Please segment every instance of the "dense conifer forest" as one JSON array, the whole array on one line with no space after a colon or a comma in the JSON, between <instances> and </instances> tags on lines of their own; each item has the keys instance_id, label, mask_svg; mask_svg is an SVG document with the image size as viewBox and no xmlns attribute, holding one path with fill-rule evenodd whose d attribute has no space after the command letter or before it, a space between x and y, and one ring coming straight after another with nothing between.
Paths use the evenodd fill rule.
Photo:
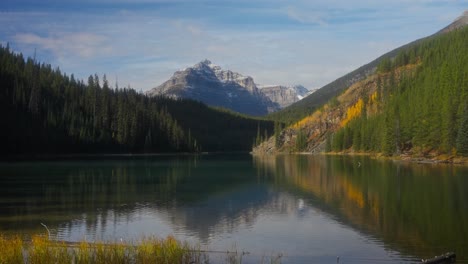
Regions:
<instances>
[{"instance_id":1,"label":"dense conifer forest","mask_svg":"<svg viewBox=\"0 0 468 264\"><path fill-rule=\"evenodd\" d=\"M273 123L211 108L198 102L187 100L173 100L165 98L150 98L130 88L111 87L105 75L101 78L97 75L90 75L86 83L77 79L72 75L68 76L50 65L37 62L34 58L24 58L22 54L15 53L7 46L0 46L0 114L3 125L1 131L2 146L0 155L37 154L94 153L142 153L217 151L249 151L260 129L265 135L272 135Z\"/></svg>"},{"instance_id":2,"label":"dense conifer forest","mask_svg":"<svg viewBox=\"0 0 468 264\"><path fill-rule=\"evenodd\" d=\"M425 154L432 152L439 154L460 155L468 156L468 27L433 37L400 52L395 58L383 60L378 67L378 76L388 76L384 78L379 78L376 98L362 98L363 102L359 108L355 119L351 120L341 129L335 133L330 135L327 141L327 150L339 151L346 150L381 152L387 155L397 155L410 150L414 153ZM407 65L415 65L416 72L407 72L398 70ZM373 114L366 110L372 103L376 103L379 111Z\"/></svg>"}]
</instances>

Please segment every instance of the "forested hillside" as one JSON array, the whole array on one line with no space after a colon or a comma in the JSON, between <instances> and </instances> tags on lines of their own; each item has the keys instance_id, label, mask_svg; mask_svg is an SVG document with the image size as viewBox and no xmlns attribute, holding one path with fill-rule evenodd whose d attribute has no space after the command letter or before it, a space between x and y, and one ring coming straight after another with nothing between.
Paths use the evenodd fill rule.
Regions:
<instances>
[{"instance_id":1,"label":"forested hillside","mask_svg":"<svg viewBox=\"0 0 468 264\"><path fill-rule=\"evenodd\" d=\"M34 154L91 153L167 152L224 151L246 151L250 149L259 129L269 136L273 128L273 123L216 110L199 103L187 100L176 101L162 98L150 98L130 88L111 87L105 76L101 79L96 75L91 75L85 83L63 73L57 68L37 62L32 58L24 58L22 54L16 54L7 47L0 46L0 114L3 125L1 131L2 146L0 150L0 155Z\"/></svg>"},{"instance_id":2,"label":"forested hillside","mask_svg":"<svg viewBox=\"0 0 468 264\"><path fill-rule=\"evenodd\" d=\"M337 96L352 85L365 79L375 73L379 64L383 61L395 57L400 51L417 44L424 39L420 39L391 51L347 74L322 87L312 94L301 100L279 111L269 114L267 118L281 122L291 124L311 114L333 98Z\"/></svg>"},{"instance_id":3,"label":"forested hillside","mask_svg":"<svg viewBox=\"0 0 468 264\"><path fill-rule=\"evenodd\" d=\"M379 110L374 116L366 111L366 106L369 106L369 98L364 98L365 103L358 110L358 116L330 137L330 149L337 151L352 148L358 151L369 151L382 152L388 155L399 154L406 150L426 155L432 152L439 153L468 155L468 28L466 28L444 34L423 42L418 45L403 51L393 60L384 60L379 66L379 73L391 76L384 81L380 81L376 100ZM402 72L401 78L396 78L397 70L402 67L416 61L420 61L420 65L417 69L415 74L406 74Z\"/></svg>"},{"instance_id":4,"label":"forested hillside","mask_svg":"<svg viewBox=\"0 0 468 264\"><path fill-rule=\"evenodd\" d=\"M386 53L367 64L362 66L355 70L341 77L317 90L316 92L297 102L279 111L272 113L267 116L269 119L291 124L311 114L333 98L339 95L346 89L354 84L364 80L370 76L376 73L377 66L386 60L393 59L400 53L413 48L417 46L421 43L430 39L457 29L462 28L468 24L468 12L466 12L445 28L434 34L428 37L416 40Z\"/></svg>"},{"instance_id":5,"label":"forested hillside","mask_svg":"<svg viewBox=\"0 0 468 264\"><path fill-rule=\"evenodd\" d=\"M468 156L468 27L460 29L431 37L403 49L393 58L385 58L381 60L375 73L349 87L342 93L317 110L311 115L290 126L255 150L259 152L320 151L345 151L381 153L389 155L409 154L419 156L430 156L443 154Z\"/></svg>"}]
</instances>

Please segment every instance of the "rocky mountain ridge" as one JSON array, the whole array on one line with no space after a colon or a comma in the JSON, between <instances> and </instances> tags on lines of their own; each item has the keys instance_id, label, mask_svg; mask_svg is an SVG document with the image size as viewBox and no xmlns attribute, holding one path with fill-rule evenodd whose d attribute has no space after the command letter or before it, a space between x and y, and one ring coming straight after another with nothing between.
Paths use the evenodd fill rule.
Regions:
<instances>
[{"instance_id":1,"label":"rocky mountain ridge","mask_svg":"<svg viewBox=\"0 0 468 264\"><path fill-rule=\"evenodd\" d=\"M309 90L301 85L290 86L274 85L269 85L267 86L258 86L263 94L264 94L272 101L278 104L280 108L286 107L302 99L316 91L314 90Z\"/></svg>"},{"instance_id":2,"label":"rocky mountain ridge","mask_svg":"<svg viewBox=\"0 0 468 264\"><path fill-rule=\"evenodd\" d=\"M224 70L219 66L208 60L204 60L192 66L179 71L176 71L170 79L159 86L152 89L145 93L149 96L163 96L177 99L182 98L193 99L207 104L213 106L223 107L241 113L258 116L264 115L278 110L300 100L310 93L304 86L295 86L289 87L277 85L271 86L261 86L256 84L252 77L228 70Z\"/></svg>"}]
</instances>

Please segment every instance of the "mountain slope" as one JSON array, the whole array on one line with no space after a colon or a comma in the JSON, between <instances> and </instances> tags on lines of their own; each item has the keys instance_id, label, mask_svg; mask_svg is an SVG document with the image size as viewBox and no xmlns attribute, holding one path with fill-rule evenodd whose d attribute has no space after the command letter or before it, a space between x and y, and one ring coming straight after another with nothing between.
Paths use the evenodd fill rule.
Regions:
<instances>
[{"instance_id":1,"label":"mountain slope","mask_svg":"<svg viewBox=\"0 0 468 264\"><path fill-rule=\"evenodd\" d=\"M453 157L457 155L468 155L468 141L465 129L468 125L468 27L459 27L458 29L417 41L400 49L393 59L383 59L375 67L374 73L350 86L311 115L290 126L253 151L261 153L279 151L354 151L375 152L393 155L431 156L444 154Z\"/></svg>"},{"instance_id":2,"label":"mountain slope","mask_svg":"<svg viewBox=\"0 0 468 264\"><path fill-rule=\"evenodd\" d=\"M146 94L150 96L164 96L172 98L184 98L196 100L212 106L216 106L226 108L241 113L257 116L265 115L270 112L278 110L278 106L270 100L259 90L251 77L242 75L228 70L224 71L219 66L212 64L208 59L181 71L176 71L170 79L159 86L148 91Z\"/></svg>"},{"instance_id":3,"label":"mountain slope","mask_svg":"<svg viewBox=\"0 0 468 264\"><path fill-rule=\"evenodd\" d=\"M450 32L454 30L462 28L467 25L468 25L468 10L466 10L466 11L452 23L438 32L437 34L441 34Z\"/></svg>"},{"instance_id":4,"label":"mountain slope","mask_svg":"<svg viewBox=\"0 0 468 264\"><path fill-rule=\"evenodd\" d=\"M465 26L468 24L468 11L465 11L462 16L461 16L448 26L435 34L431 36L417 40L393 50L381 56L369 63L347 74L324 86L312 94L302 100L295 103L279 111L269 114L267 118L287 123L292 123L297 121L312 113L328 101L339 94L348 87L356 83L365 79L376 72L378 66L382 61L395 58L401 51L405 50L417 45L426 39L435 37L440 34L446 33Z\"/></svg>"}]
</instances>

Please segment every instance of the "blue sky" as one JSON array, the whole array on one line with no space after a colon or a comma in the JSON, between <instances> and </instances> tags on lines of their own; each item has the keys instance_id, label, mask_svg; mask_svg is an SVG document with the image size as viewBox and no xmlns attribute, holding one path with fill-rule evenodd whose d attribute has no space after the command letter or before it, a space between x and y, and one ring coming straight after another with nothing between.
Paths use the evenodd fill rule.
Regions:
<instances>
[{"instance_id":1,"label":"blue sky","mask_svg":"<svg viewBox=\"0 0 468 264\"><path fill-rule=\"evenodd\" d=\"M156 86L171 77L174 71L190 66L206 58L221 66L253 77L257 83L290 85L302 84L309 88L319 88L348 72L401 45L436 32L451 22L468 9L468 0L358 0L354 1L316 0L159 0L1 0L0 5L0 42L4 45L8 42L13 49L31 57L35 50L40 61L49 63L67 73L86 80L90 74L106 75L112 84L116 79L121 87L129 85L138 90L146 90Z\"/></svg>"}]
</instances>

